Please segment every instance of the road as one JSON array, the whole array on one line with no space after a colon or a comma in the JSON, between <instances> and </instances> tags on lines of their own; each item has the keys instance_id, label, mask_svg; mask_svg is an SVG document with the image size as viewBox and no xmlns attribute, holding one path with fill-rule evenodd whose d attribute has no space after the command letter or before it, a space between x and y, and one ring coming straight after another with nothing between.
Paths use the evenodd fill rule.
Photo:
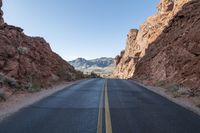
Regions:
<instances>
[{"instance_id":1,"label":"road","mask_svg":"<svg viewBox=\"0 0 200 133\"><path fill-rule=\"evenodd\" d=\"M40 101L22 109L0 123L0 133L200 133L200 117L197 115L181 107L158 95L140 86L129 80L123 80L111 79L107 80L103 79L90 79L81 81Z\"/></svg>"}]
</instances>

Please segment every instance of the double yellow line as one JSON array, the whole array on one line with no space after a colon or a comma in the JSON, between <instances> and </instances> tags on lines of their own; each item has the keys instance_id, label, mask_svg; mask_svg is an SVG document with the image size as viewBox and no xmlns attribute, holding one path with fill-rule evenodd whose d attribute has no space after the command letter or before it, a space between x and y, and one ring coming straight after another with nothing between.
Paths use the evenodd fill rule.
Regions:
<instances>
[{"instance_id":1,"label":"double yellow line","mask_svg":"<svg viewBox=\"0 0 200 133\"><path fill-rule=\"evenodd\" d=\"M104 95L105 97L105 121L106 133L112 133L112 126L110 112L109 104L108 91L107 83L107 79L106 78L104 85L103 90L102 88L102 93L100 98L99 113L98 118L97 133L101 133L103 132L102 128L103 130L103 107Z\"/></svg>"}]
</instances>

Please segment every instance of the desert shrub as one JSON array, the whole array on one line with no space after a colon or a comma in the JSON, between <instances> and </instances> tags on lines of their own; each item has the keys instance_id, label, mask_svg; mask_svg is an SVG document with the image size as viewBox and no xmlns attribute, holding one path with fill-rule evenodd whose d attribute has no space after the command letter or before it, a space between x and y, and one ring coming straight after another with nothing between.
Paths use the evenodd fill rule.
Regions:
<instances>
[{"instance_id":1,"label":"desert shrub","mask_svg":"<svg viewBox=\"0 0 200 133\"><path fill-rule=\"evenodd\" d=\"M174 96L175 97L180 97L185 95L186 96L198 96L198 91L197 93L198 89L191 89L182 85L173 84L167 87L168 91L172 93Z\"/></svg>"},{"instance_id":2,"label":"desert shrub","mask_svg":"<svg viewBox=\"0 0 200 133\"><path fill-rule=\"evenodd\" d=\"M180 85L179 88L178 93L180 93L182 95L188 95L189 93L188 92L190 89L186 87Z\"/></svg>"},{"instance_id":3,"label":"desert shrub","mask_svg":"<svg viewBox=\"0 0 200 133\"><path fill-rule=\"evenodd\" d=\"M2 73L0 73L0 84L5 85L7 85L11 87L17 87L17 81L13 78L8 77Z\"/></svg>"},{"instance_id":4,"label":"desert shrub","mask_svg":"<svg viewBox=\"0 0 200 133\"><path fill-rule=\"evenodd\" d=\"M41 86L39 84L35 84L30 82L30 84L29 82L26 86L27 91L31 93L37 92L41 90Z\"/></svg>"},{"instance_id":5,"label":"desert shrub","mask_svg":"<svg viewBox=\"0 0 200 133\"><path fill-rule=\"evenodd\" d=\"M92 77L90 78L96 78L97 76L98 75L94 72L91 72L90 76Z\"/></svg>"},{"instance_id":6,"label":"desert shrub","mask_svg":"<svg viewBox=\"0 0 200 133\"><path fill-rule=\"evenodd\" d=\"M65 80L72 80L72 76L68 73L66 73L68 72L64 73L61 77Z\"/></svg>"},{"instance_id":7,"label":"desert shrub","mask_svg":"<svg viewBox=\"0 0 200 133\"><path fill-rule=\"evenodd\" d=\"M176 92L174 92L173 95L174 98L177 98L182 96L180 93Z\"/></svg>"},{"instance_id":8,"label":"desert shrub","mask_svg":"<svg viewBox=\"0 0 200 133\"><path fill-rule=\"evenodd\" d=\"M173 84L169 86L168 85L167 89L170 93L171 92L174 98L180 97L182 95L178 92L179 90L179 86L177 84Z\"/></svg>"},{"instance_id":9,"label":"desert shrub","mask_svg":"<svg viewBox=\"0 0 200 133\"><path fill-rule=\"evenodd\" d=\"M173 94L175 98L176 97L184 96L185 94L185 96L194 97L199 96L200 94L200 90L197 88L189 88L182 85L175 84L171 84L171 85L167 87L167 90Z\"/></svg>"},{"instance_id":10,"label":"desert shrub","mask_svg":"<svg viewBox=\"0 0 200 133\"><path fill-rule=\"evenodd\" d=\"M18 52L21 54L28 54L29 50L27 47L23 47L21 46L17 48Z\"/></svg>"},{"instance_id":11,"label":"desert shrub","mask_svg":"<svg viewBox=\"0 0 200 133\"><path fill-rule=\"evenodd\" d=\"M70 81L71 79L72 81L72 75L67 71L63 68L61 69L59 69L57 73L58 76L64 80Z\"/></svg>"},{"instance_id":12,"label":"desert shrub","mask_svg":"<svg viewBox=\"0 0 200 133\"><path fill-rule=\"evenodd\" d=\"M179 86L175 84L173 84L167 87L167 89L171 92L177 92L179 90Z\"/></svg>"},{"instance_id":13,"label":"desert shrub","mask_svg":"<svg viewBox=\"0 0 200 133\"><path fill-rule=\"evenodd\" d=\"M5 79L5 75L1 73L0 74L0 83L2 83L3 84Z\"/></svg>"},{"instance_id":14,"label":"desert shrub","mask_svg":"<svg viewBox=\"0 0 200 133\"><path fill-rule=\"evenodd\" d=\"M17 81L13 78L7 78L9 77L5 78L5 83L11 87L17 87Z\"/></svg>"},{"instance_id":15,"label":"desert shrub","mask_svg":"<svg viewBox=\"0 0 200 133\"><path fill-rule=\"evenodd\" d=\"M79 71L78 70L75 78L76 79L80 79L84 78L84 76L83 72Z\"/></svg>"},{"instance_id":16,"label":"desert shrub","mask_svg":"<svg viewBox=\"0 0 200 133\"><path fill-rule=\"evenodd\" d=\"M189 89L188 92L189 96L193 97L198 96L199 96L200 90L196 88L191 88L193 89Z\"/></svg>"},{"instance_id":17,"label":"desert shrub","mask_svg":"<svg viewBox=\"0 0 200 133\"><path fill-rule=\"evenodd\" d=\"M34 76L33 75L29 75L28 80L28 82L24 85L23 89L24 87L25 91L27 91L31 93L37 92L41 90L41 83L38 81L33 79L36 79L32 77Z\"/></svg>"}]
</instances>

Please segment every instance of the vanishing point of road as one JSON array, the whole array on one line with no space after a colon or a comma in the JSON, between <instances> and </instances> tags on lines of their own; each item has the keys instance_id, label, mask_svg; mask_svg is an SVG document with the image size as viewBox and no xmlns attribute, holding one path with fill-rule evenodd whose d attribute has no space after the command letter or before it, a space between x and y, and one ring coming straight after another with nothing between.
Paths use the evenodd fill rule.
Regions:
<instances>
[{"instance_id":1,"label":"vanishing point of road","mask_svg":"<svg viewBox=\"0 0 200 133\"><path fill-rule=\"evenodd\" d=\"M164 98L129 80L105 79L91 79L87 80L83 80L56 93L40 101L22 109L4 120L0 124L0 133L200 133L200 117L197 115Z\"/></svg>"}]
</instances>

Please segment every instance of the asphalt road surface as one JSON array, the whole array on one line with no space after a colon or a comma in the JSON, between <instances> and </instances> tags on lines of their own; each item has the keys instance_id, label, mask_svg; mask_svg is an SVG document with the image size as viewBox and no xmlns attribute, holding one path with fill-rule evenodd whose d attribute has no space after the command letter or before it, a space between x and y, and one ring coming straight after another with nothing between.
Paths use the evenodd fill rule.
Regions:
<instances>
[{"instance_id":1,"label":"asphalt road surface","mask_svg":"<svg viewBox=\"0 0 200 133\"><path fill-rule=\"evenodd\" d=\"M107 80L103 79L90 79L81 81L54 94L30 106L24 108L4 120L0 124L0 133L200 133L200 117L197 115L181 107L158 95L136 84L132 81L126 80L119 80L111 79Z\"/></svg>"}]
</instances>

